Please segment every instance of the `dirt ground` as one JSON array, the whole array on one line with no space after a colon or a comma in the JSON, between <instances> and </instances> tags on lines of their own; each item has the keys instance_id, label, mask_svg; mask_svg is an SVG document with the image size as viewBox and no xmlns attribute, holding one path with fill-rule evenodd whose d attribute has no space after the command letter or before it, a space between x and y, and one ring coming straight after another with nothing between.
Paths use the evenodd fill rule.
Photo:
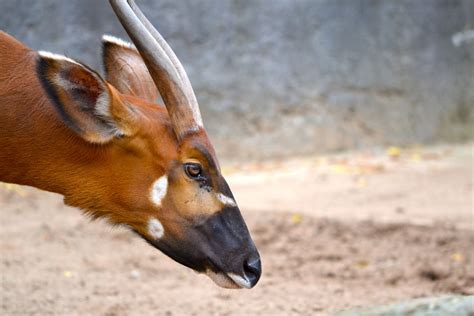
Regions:
<instances>
[{"instance_id":1,"label":"dirt ground","mask_svg":"<svg viewBox=\"0 0 474 316\"><path fill-rule=\"evenodd\" d=\"M257 314L282 315L302 314L307 315L324 314L351 307L388 303L411 298L453 293L474 295L473 213L474 173L473 144L461 146L376 150L327 156L307 157L285 161L225 167L224 171L238 201L262 256L264 273L260 282L253 290L227 290L218 288L207 278L178 265L123 228L111 228L101 222L90 222L77 210L63 206L61 197L34 189L0 184L0 315L36 314L41 315L239 315Z\"/></svg>"}]
</instances>

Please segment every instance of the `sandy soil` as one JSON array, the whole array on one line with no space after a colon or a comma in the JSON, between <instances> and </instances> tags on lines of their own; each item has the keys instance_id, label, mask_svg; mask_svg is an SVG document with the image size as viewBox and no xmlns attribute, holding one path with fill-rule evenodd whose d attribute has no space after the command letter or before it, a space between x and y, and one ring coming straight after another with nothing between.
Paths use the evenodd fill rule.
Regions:
<instances>
[{"instance_id":1,"label":"sandy soil","mask_svg":"<svg viewBox=\"0 0 474 316\"><path fill-rule=\"evenodd\" d=\"M323 157L309 157L282 162L226 167L225 171L263 258L264 273L261 282L252 290L227 290L218 288L207 278L178 265L123 228L111 228L100 222L91 223L76 210L63 206L61 197L29 188L0 185L0 315L34 314L103 315L173 315L322 314L350 307L387 303L410 298L449 293L474 294L473 171L473 145L419 149L362 152Z\"/></svg>"}]
</instances>

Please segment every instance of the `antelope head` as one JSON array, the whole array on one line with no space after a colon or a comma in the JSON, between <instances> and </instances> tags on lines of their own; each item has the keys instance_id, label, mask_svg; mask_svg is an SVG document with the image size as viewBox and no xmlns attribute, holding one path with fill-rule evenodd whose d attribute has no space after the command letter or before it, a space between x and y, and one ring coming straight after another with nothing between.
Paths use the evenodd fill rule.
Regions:
<instances>
[{"instance_id":1,"label":"antelope head","mask_svg":"<svg viewBox=\"0 0 474 316\"><path fill-rule=\"evenodd\" d=\"M103 56L106 75L105 79L86 66L73 60L48 53L40 52L37 71L43 87L61 115L62 119L95 153L94 160L90 164L98 167L92 171L81 173L76 186L64 193L66 203L83 209L95 217L104 217L113 223L129 227L152 245L179 263L209 276L220 286L230 288L252 288L261 276L260 257L228 185L223 177L212 145L204 129L197 101L189 80L180 62L167 43L147 19L133 1L109 0L116 14L135 45L109 36L103 38ZM162 96L166 109L155 104L158 94Z\"/></svg>"}]
</instances>

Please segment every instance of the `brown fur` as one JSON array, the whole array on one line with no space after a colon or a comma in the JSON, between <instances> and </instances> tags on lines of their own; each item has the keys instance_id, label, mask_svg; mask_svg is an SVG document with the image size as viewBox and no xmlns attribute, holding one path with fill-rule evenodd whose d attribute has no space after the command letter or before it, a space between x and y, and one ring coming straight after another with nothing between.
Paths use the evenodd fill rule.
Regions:
<instances>
[{"instance_id":1,"label":"brown fur","mask_svg":"<svg viewBox=\"0 0 474 316\"><path fill-rule=\"evenodd\" d=\"M178 145L170 124L168 115L164 107L149 103L141 99L121 94L110 85L113 101L132 104L137 118L133 136L115 140L105 145L89 143L66 126L42 88L35 72L37 53L30 50L2 31L0 35L0 56L2 56L0 67L0 115L1 128L0 137L0 179L2 181L32 186L64 195L67 204L81 208L95 217L105 216L114 223L123 223L140 230L151 215L159 218L159 210L150 202L149 193L152 183L170 169L170 165L178 161L188 159L186 145L178 153ZM176 204L182 205L194 197L186 197L185 190L174 199ZM204 131L197 135L191 138L210 146ZM217 211L217 201L212 201L210 209ZM183 179L173 185L179 187L181 182L190 185ZM191 186L187 191L193 191ZM191 208L179 209L185 211Z\"/></svg>"},{"instance_id":2,"label":"brown fur","mask_svg":"<svg viewBox=\"0 0 474 316\"><path fill-rule=\"evenodd\" d=\"M144 75L144 64L137 66L137 74L132 67L124 67L121 61L130 59L131 52L121 47L108 47L104 55L108 78L120 87L115 87L86 66L73 61L32 51L7 34L0 32L0 181L27 185L62 194L66 204L80 208L94 218L104 218L112 223L127 226L175 260L195 270L208 273L219 285L232 288L254 286L260 277L261 269L259 256L237 206L232 200L232 194L221 174L214 150L204 130L198 127L178 136L166 109L145 99L153 99L155 95ZM158 203L152 199L153 184L165 175L168 183L166 194ZM243 275L247 281L238 285L226 273ZM200 165L200 171L194 175L186 171L190 163ZM158 219L164 229L163 235L155 232ZM226 205L217 197L224 194L230 202ZM139 63L138 56L133 56L134 64Z\"/></svg>"},{"instance_id":3,"label":"brown fur","mask_svg":"<svg viewBox=\"0 0 474 316\"><path fill-rule=\"evenodd\" d=\"M110 42L104 41L102 51L107 81L115 87L119 91L124 94L132 95L152 103L157 101L159 93L140 55L136 49L132 47L126 47Z\"/></svg>"}]
</instances>

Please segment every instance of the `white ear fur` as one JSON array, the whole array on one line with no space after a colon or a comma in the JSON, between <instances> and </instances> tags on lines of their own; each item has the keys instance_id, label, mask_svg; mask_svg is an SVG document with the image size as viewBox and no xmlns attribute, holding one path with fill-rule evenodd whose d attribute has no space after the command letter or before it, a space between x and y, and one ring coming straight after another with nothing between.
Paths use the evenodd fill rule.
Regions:
<instances>
[{"instance_id":1,"label":"white ear fur","mask_svg":"<svg viewBox=\"0 0 474 316\"><path fill-rule=\"evenodd\" d=\"M102 117L106 118L110 116L109 106L110 107L108 91L104 81L95 73L91 71L85 67L81 64L74 60L65 56L44 51L39 51L39 55L45 58L53 59L64 62L74 64L80 67L84 70L90 73L97 81L101 87L103 91L97 98L95 110L97 115L104 116ZM58 73L53 79L57 85L62 87L65 90L71 90L81 88L81 86L65 79Z\"/></svg>"},{"instance_id":2,"label":"white ear fur","mask_svg":"<svg viewBox=\"0 0 474 316\"><path fill-rule=\"evenodd\" d=\"M41 57L45 58L52 59L69 62L72 63L79 65L81 65L80 64L72 59L67 57L63 55L53 53L45 51L38 51L38 53Z\"/></svg>"},{"instance_id":3,"label":"white ear fur","mask_svg":"<svg viewBox=\"0 0 474 316\"><path fill-rule=\"evenodd\" d=\"M124 47L124 48L135 49L135 46L131 43L123 40L114 36L105 34L105 35L102 36L102 41L105 43L112 43L116 45Z\"/></svg>"}]
</instances>

